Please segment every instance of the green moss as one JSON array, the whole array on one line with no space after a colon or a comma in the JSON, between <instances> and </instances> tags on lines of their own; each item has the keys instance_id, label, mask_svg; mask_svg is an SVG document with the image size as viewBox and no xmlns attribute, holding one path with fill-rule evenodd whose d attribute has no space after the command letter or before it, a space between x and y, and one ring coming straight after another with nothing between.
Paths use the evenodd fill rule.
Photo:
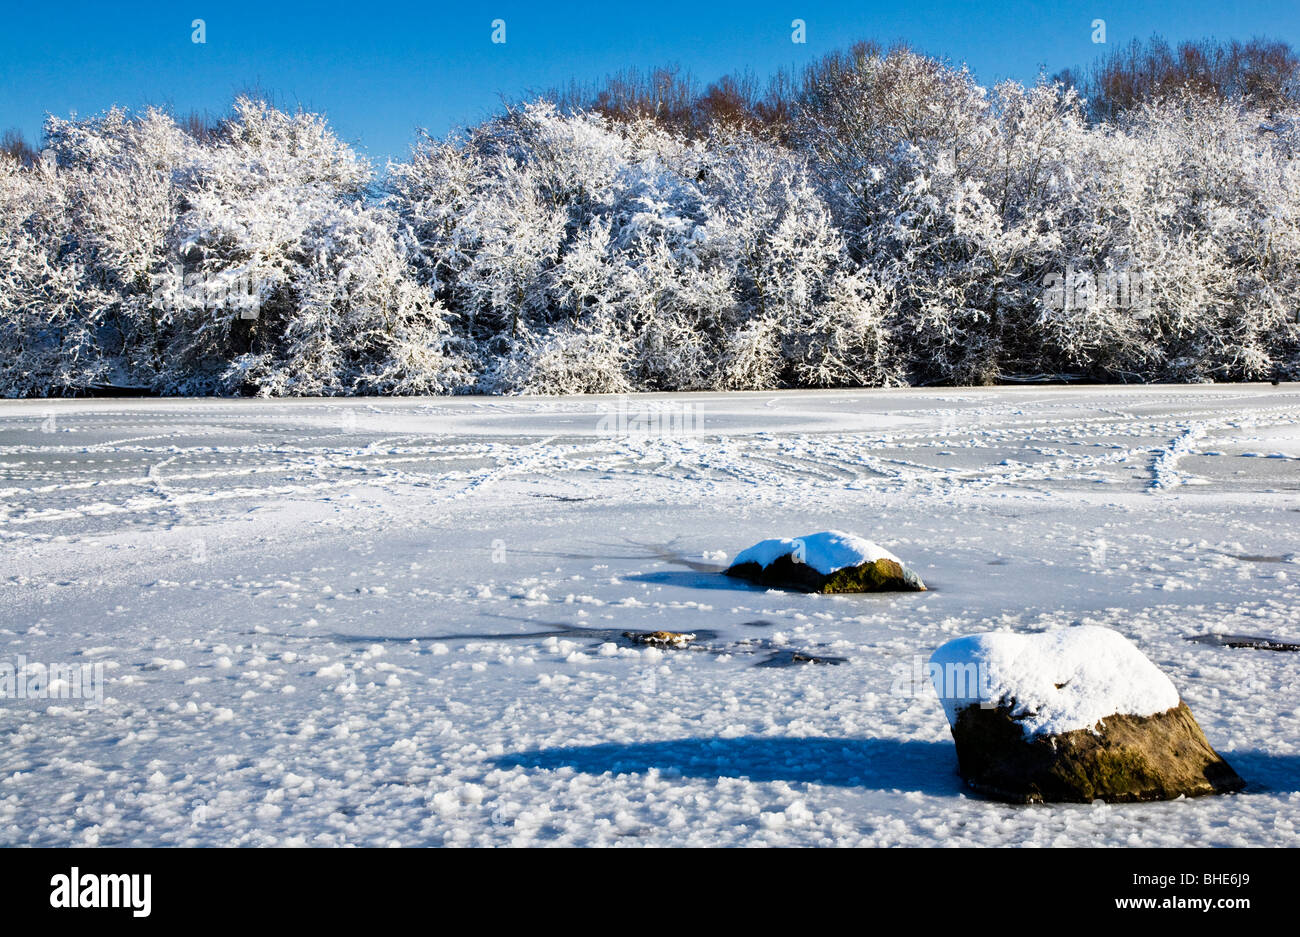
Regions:
<instances>
[{"instance_id":1,"label":"green moss","mask_svg":"<svg viewBox=\"0 0 1300 937\"><path fill-rule=\"evenodd\" d=\"M1051 772L1083 800L1104 799L1108 801L1150 799L1153 793L1152 788L1161 788L1158 775L1140 752L1130 748L1110 749L1101 748L1089 753L1083 759L1054 764Z\"/></svg>"},{"instance_id":2,"label":"green moss","mask_svg":"<svg viewBox=\"0 0 1300 937\"><path fill-rule=\"evenodd\" d=\"M911 590L924 591L923 585L918 588L919 579L913 585L900 564L888 558L882 558L872 562L839 570L826 578L819 591L826 593L865 592L896 590Z\"/></svg>"},{"instance_id":3,"label":"green moss","mask_svg":"<svg viewBox=\"0 0 1300 937\"><path fill-rule=\"evenodd\" d=\"M806 564L794 561L790 555L778 558L766 568L752 561L736 565L724 571L726 575L742 578L770 587L789 588L824 594L890 591L925 591L925 586L917 575L893 560L884 558L854 567L847 567L825 576Z\"/></svg>"},{"instance_id":4,"label":"green moss","mask_svg":"<svg viewBox=\"0 0 1300 937\"><path fill-rule=\"evenodd\" d=\"M971 787L991 796L1014 802L1090 802L1097 799L1115 803L1158 800L1239 790L1245 783L1209 744L1185 704L1151 716L1116 714L1094 729L1073 730L1054 736L1026 738L1014 714L1014 700L990 709L971 705L960 710L952 727L961 774Z\"/></svg>"}]
</instances>

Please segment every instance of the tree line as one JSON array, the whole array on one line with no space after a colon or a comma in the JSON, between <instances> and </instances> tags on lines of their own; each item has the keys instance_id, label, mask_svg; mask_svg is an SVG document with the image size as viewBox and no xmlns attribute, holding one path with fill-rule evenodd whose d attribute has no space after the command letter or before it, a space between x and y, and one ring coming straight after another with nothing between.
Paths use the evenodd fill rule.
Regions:
<instances>
[{"instance_id":1,"label":"tree line","mask_svg":"<svg viewBox=\"0 0 1300 937\"><path fill-rule=\"evenodd\" d=\"M48 118L40 153L12 133L0 145L0 394L33 397L129 387L167 394L609 393L626 391L990 383L1038 379L1230 381L1300 373L1300 169L1293 158L1299 112L1296 55L1276 41L1166 44L1157 39L1120 48L1088 69L984 88L968 70L905 48L861 44L765 82L735 75L702 87L680 71L629 72L509 105L479 125L441 139L421 137L408 158L377 169L336 136L323 117L243 94L221 120L117 109L86 119Z\"/></svg>"}]
</instances>

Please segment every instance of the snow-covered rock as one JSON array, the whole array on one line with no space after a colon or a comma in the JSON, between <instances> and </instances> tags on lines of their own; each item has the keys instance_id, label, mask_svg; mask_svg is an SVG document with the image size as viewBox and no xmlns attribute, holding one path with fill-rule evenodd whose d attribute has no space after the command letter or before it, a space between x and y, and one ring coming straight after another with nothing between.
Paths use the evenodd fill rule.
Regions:
<instances>
[{"instance_id":1,"label":"snow-covered rock","mask_svg":"<svg viewBox=\"0 0 1300 937\"><path fill-rule=\"evenodd\" d=\"M1101 720L1116 713L1149 716L1178 706L1179 693L1167 676L1118 632L1102 627L1080 626L1035 634L1002 632L971 635L945 643L931 656L931 672L951 724L955 723L958 711L974 702L989 708L1014 702L1013 714L1027 737L1091 728ZM978 683L959 678L971 673L978 675Z\"/></svg>"},{"instance_id":2,"label":"snow-covered rock","mask_svg":"<svg viewBox=\"0 0 1300 937\"><path fill-rule=\"evenodd\" d=\"M801 537L764 540L739 553L726 571L727 575L747 579L764 585L816 592L923 591L926 587L918 575L906 567L899 558L874 542L840 531L825 531Z\"/></svg>"},{"instance_id":3,"label":"snow-covered rock","mask_svg":"<svg viewBox=\"0 0 1300 937\"><path fill-rule=\"evenodd\" d=\"M885 558L900 562L896 556L874 542L838 531L828 531L793 539L785 538L764 540L737 555L732 565L754 562L766 567L782 556L798 553L802 562L823 574L829 574L839 569Z\"/></svg>"},{"instance_id":4,"label":"snow-covered rock","mask_svg":"<svg viewBox=\"0 0 1300 937\"><path fill-rule=\"evenodd\" d=\"M1035 634L990 633L967 636L944 644L931 657L930 676L943 703L956 742L960 773L972 788L1001 799L1020 802L1157 800L1237 790L1245 783L1211 746L1170 679L1121 634L1106 628L1081 626Z\"/></svg>"}]
</instances>

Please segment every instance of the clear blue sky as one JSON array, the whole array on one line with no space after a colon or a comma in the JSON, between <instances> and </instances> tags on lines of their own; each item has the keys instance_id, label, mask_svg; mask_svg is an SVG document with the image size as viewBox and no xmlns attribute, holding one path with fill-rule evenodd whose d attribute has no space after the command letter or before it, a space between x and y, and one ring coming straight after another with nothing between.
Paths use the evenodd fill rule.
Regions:
<instances>
[{"instance_id":1,"label":"clear blue sky","mask_svg":"<svg viewBox=\"0 0 1300 937\"><path fill-rule=\"evenodd\" d=\"M236 91L254 85L274 94L277 102L325 111L340 134L377 159L405 155L418 127L439 135L491 113L503 94L512 98L577 79L592 80L626 66L680 65L704 81L747 68L762 77L780 65L796 65L860 38L905 39L923 51L968 63L984 83L1008 77L1031 81L1039 70L1086 64L1107 48L1091 42L1093 19L1106 20L1108 46L1160 32L1168 39L1272 37L1300 46L1300 2L1214 2L982 2L975 0L820 2L816 0L772 0L623 3L404 2L294 3L188 0L184 3L49 3L6 0L0 12L0 129L16 127L35 143L45 113L90 115L111 106L169 105L180 115L193 109L221 113ZM792 44L790 23L797 17L807 22L807 44ZM191 20L206 20L206 45L191 42ZM506 44L491 43L491 22L506 21Z\"/></svg>"}]
</instances>

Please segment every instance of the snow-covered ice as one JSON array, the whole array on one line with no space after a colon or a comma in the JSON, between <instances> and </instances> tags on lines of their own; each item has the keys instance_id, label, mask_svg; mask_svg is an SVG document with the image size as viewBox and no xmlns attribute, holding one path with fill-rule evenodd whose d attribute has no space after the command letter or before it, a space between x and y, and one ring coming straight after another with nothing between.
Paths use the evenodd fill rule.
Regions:
<instances>
[{"instance_id":1,"label":"snow-covered ice","mask_svg":"<svg viewBox=\"0 0 1300 937\"><path fill-rule=\"evenodd\" d=\"M0 700L0 844L883 844L1296 845L1300 798L1300 656L1185 640L1208 632L1300 639L1300 391L1256 385L663 394L654 405L695 407L692 434L611 434L600 429L616 398L0 401L0 664L103 664L103 706L68 698ZM1081 624L1110 628L1134 643L1176 685L1214 746L1251 785L1240 795L1140 805L1020 807L980 800L962 787L946 716L925 671L930 654L947 640L984 632L1031 633ZM720 575L726 552L798 530L851 530L879 539L923 576L931 592L825 596L769 591ZM623 631L695 633L686 650L633 645Z\"/></svg>"},{"instance_id":2,"label":"snow-covered ice","mask_svg":"<svg viewBox=\"0 0 1300 937\"><path fill-rule=\"evenodd\" d=\"M995 632L960 637L941 646L931 657L931 676L951 724L955 724L958 710L970 705L1010 705L1026 736L1057 735L1074 730L1093 729L1104 719L1115 714L1150 716L1176 708L1180 697L1172 682L1131 642L1112 629L1095 626L1078 626L1030 634Z\"/></svg>"}]
</instances>

